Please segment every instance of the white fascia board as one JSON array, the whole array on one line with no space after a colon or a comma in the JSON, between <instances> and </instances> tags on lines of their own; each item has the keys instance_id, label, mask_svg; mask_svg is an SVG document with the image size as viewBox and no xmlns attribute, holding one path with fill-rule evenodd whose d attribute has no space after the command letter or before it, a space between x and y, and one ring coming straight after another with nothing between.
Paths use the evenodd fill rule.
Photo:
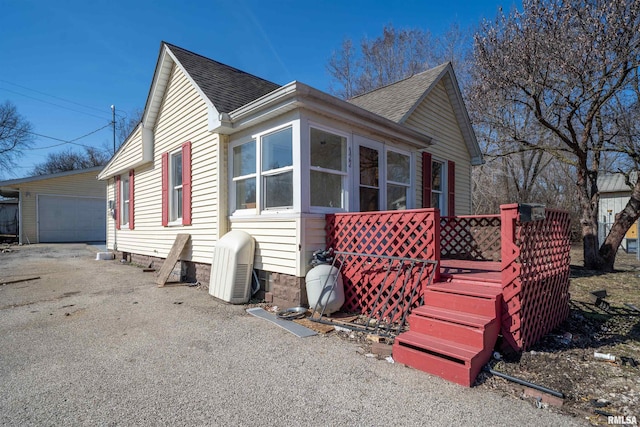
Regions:
<instances>
[{"instance_id":1,"label":"white fascia board","mask_svg":"<svg viewBox=\"0 0 640 427\"><path fill-rule=\"evenodd\" d=\"M231 134L247 127L252 126L276 115L301 107L324 114L342 121L372 130L379 134L401 140L419 148L427 148L430 144L432 138L384 118L376 114L339 99L302 83L294 81L226 115L218 115L217 126L209 130L226 134Z\"/></svg>"},{"instance_id":2,"label":"white fascia board","mask_svg":"<svg viewBox=\"0 0 640 427\"><path fill-rule=\"evenodd\" d=\"M196 91L201 98L205 103L207 108L208 118L208 125L210 130L219 115L216 108L200 87L177 59L173 53L171 52L170 48L166 48L167 54L171 57L173 61L180 69L187 79L191 85Z\"/></svg>"},{"instance_id":3,"label":"white fascia board","mask_svg":"<svg viewBox=\"0 0 640 427\"><path fill-rule=\"evenodd\" d=\"M154 159L154 152L155 136L153 130L143 126L141 130L142 146L142 162L145 163L152 162Z\"/></svg>"},{"instance_id":4,"label":"white fascia board","mask_svg":"<svg viewBox=\"0 0 640 427\"><path fill-rule=\"evenodd\" d=\"M122 175L126 173L130 170L140 168L151 163L153 159L149 160L145 160L142 156L139 160L133 163L130 163L116 170L105 171L106 169L101 172L97 177L98 180L107 180L115 176Z\"/></svg>"},{"instance_id":5,"label":"white fascia board","mask_svg":"<svg viewBox=\"0 0 640 427\"><path fill-rule=\"evenodd\" d=\"M144 126L152 129L154 127L158 112L161 104L161 100L167 85L169 76L174 60L172 56L167 56L168 50L167 46L163 44L162 50L159 57L152 81L144 111L142 121Z\"/></svg>"},{"instance_id":6,"label":"white fascia board","mask_svg":"<svg viewBox=\"0 0 640 427\"><path fill-rule=\"evenodd\" d=\"M341 111L333 106L327 104L313 99L306 99L302 102L302 106L312 111L325 115L333 116L335 120L338 120L350 125L354 125L368 130L384 138L389 138L412 146L419 149L426 148L431 145L432 139L425 135L369 112L367 112L375 117L364 117L360 114L355 114Z\"/></svg>"},{"instance_id":7,"label":"white fascia board","mask_svg":"<svg viewBox=\"0 0 640 427\"><path fill-rule=\"evenodd\" d=\"M484 164L484 159L467 111L460 89L459 85L451 64L448 65L445 75L449 78L444 79L445 86L449 95L450 101L452 102L454 109L456 115L471 158L471 164L475 166Z\"/></svg>"}]
</instances>

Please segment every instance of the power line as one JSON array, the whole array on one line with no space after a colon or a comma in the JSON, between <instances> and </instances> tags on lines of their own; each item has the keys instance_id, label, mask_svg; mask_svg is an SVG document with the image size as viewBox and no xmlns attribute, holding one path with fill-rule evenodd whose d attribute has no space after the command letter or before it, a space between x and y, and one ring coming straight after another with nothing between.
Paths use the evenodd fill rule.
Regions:
<instances>
[{"instance_id":1,"label":"power line","mask_svg":"<svg viewBox=\"0 0 640 427\"><path fill-rule=\"evenodd\" d=\"M72 111L105 120L107 118L104 116L99 116L88 112L75 109L61 105L48 101L41 99L22 93L4 87L0 87L0 90L4 90L22 96L44 103L60 108Z\"/></svg>"},{"instance_id":2,"label":"power line","mask_svg":"<svg viewBox=\"0 0 640 427\"><path fill-rule=\"evenodd\" d=\"M71 140L65 140L58 138L34 132L28 131L24 132L29 134L61 142L61 143L45 147L29 148L25 148L25 150L38 150L52 148L66 144L70 144L80 146L86 148L94 148L94 147L74 142L77 141L100 131L112 125L110 122L109 124L88 133L79 137L75 138ZM8 126L4 126L5 128L15 130L20 130L20 129L13 127Z\"/></svg>"},{"instance_id":3,"label":"power line","mask_svg":"<svg viewBox=\"0 0 640 427\"><path fill-rule=\"evenodd\" d=\"M80 103L55 95L51 94L22 85L2 79L0 79L0 82L2 82L25 89L36 93L63 101L72 104L78 105L78 106L97 111L103 113L105 109ZM121 118L126 118L126 114L122 114L116 113L117 116ZM27 96L19 92L14 91L12 92L20 95ZM10 91L9 89L3 88L6 90ZM37 98L33 99L41 100Z\"/></svg>"},{"instance_id":4,"label":"power line","mask_svg":"<svg viewBox=\"0 0 640 427\"><path fill-rule=\"evenodd\" d=\"M86 108L101 112L104 112L104 110L96 107L86 105L54 95L50 94L34 89L15 83L2 79L0 79L0 82L6 83L15 86L34 92L57 99Z\"/></svg>"}]
</instances>

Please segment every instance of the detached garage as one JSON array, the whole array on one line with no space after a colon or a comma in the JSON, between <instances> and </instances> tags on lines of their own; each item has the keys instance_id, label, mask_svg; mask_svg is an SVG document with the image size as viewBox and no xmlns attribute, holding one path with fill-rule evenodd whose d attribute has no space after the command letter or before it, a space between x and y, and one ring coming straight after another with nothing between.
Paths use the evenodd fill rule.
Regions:
<instances>
[{"instance_id":1,"label":"detached garage","mask_svg":"<svg viewBox=\"0 0 640 427\"><path fill-rule=\"evenodd\" d=\"M106 241L106 219L107 211L105 182L95 179L102 167L94 168L40 176L36 176L0 182L0 195L18 198L19 214L19 243L99 242Z\"/></svg>"}]
</instances>

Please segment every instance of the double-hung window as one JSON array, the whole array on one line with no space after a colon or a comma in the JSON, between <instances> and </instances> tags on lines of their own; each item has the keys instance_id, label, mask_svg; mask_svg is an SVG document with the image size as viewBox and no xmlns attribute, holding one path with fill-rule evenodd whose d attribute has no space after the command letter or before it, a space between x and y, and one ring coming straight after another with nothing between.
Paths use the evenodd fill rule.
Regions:
<instances>
[{"instance_id":1,"label":"double-hung window","mask_svg":"<svg viewBox=\"0 0 640 427\"><path fill-rule=\"evenodd\" d=\"M396 151L387 150L387 210L396 210L407 209L411 194L411 167L410 156Z\"/></svg>"},{"instance_id":2,"label":"double-hung window","mask_svg":"<svg viewBox=\"0 0 640 427\"><path fill-rule=\"evenodd\" d=\"M431 179L431 207L440 209L441 213L446 214L444 211L445 207L444 199L445 195L444 190L444 174L445 170L444 163L439 161L432 161L431 170L432 174Z\"/></svg>"},{"instance_id":3,"label":"double-hung window","mask_svg":"<svg viewBox=\"0 0 640 427\"><path fill-rule=\"evenodd\" d=\"M179 151L169 152L162 153L162 226L188 225L192 225L192 205L191 207L192 196L191 191L192 187L191 174L191 141L184 142Z\"/></svg>"},{"instance_id":4,"label":"double-hung window","mask_svg":"<svg viewBox=\"0 0 640 427\"><path fill-rule=\"evenodd\" d=\"M170 154L170 168L169 185L170 193L169 191L170 203L170 221L174 222L180 220L183 215L183 190L182 151Z\"/></svg>"},{"instance_id":5,"label":"double-hung window","mask_svg":"<svg viewBox=\"0 0 640 427\"><path fill-rule=\"evenodd\" d=\"M120 210L121 226L128 225L130 221L129 215L130 211L130 189L129 174L122 176L120 181L121 185L121 197Z\"/></svg>"},{"instance_id":6,"label":"double-hung window","mask_svg":"<svg viewBox=\"0 0 640 427\"><path fill-rule=\"evenodd\" d=\"M347 156L347 137L311 127L310 132L310 201L312 207L346 209Z\"/></svg>"},{"instance_id":7,"label":"double-hung window","mask_svg":"<svg viewBox=\"0 0 640 427\"><path fill-rule=\"evenodd\" d=\"M294 199L293 190L294 185L293 136L292 125L262 134L255 135L253 140L231 145L231 169L232 191L233 197L231 207L233 211L246 211L246 213L270 210L274 211L293 208Z\"/></svg>"},{"instance_id":8,"label":"double-hung window","mask_svg":"<svg viewBox=\"0 0 640 427\"><path fill-rule=\"evenodd\" d=\"M256 140L233 147L233 179L235 190L235 210L248 209L256 208Z\"/></svg>"},{"instance_id":9,"label":"double-hung window","mask_svg":"<svg viewBox=\"0 0 640 427\"><path fill-rule=\"evenodd\" d=\"M292 128L288 127L262 136L260 139L261 145L261 182L263 202L263 209L293 208L293 157Z\"/></svg>"}]
</instances>

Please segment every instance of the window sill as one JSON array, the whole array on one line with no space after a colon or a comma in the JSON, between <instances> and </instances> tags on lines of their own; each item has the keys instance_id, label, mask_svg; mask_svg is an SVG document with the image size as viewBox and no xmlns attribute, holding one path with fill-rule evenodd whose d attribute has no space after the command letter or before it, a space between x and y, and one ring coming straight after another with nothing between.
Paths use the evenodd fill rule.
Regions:
<instances>
[{"instance_id":1,"label":"window sill","mask_svg":"<svg viewBox=\"0 0 640 427\"><path fill-rule=\"evenodd\" d=\"M182 222L182 218L180 218L174 221L169 222L166 226L167 227L174 227L183 226Z\"/></svg>"}]
</instances>

